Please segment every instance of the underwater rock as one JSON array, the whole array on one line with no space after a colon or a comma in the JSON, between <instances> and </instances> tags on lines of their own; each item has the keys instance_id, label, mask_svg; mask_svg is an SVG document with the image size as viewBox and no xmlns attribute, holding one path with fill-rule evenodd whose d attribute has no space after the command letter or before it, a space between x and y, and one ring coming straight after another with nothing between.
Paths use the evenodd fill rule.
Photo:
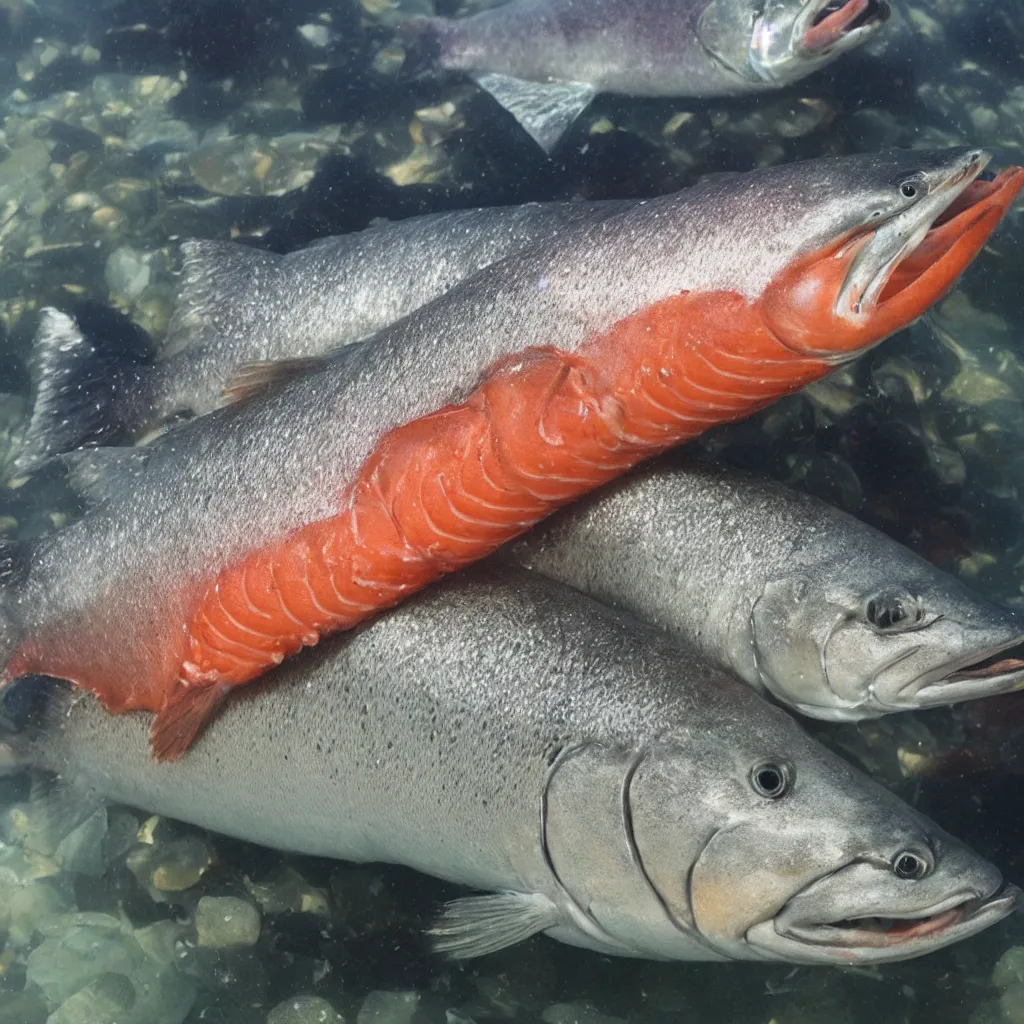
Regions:
<instances>
[{"instance_id":1,"label":"underwater rock","mask_svg":"<svg viewBox=\"0 0 1024 1024\"><path fill-rule=\"evenodd\" d=\"M63 1002L49 1018L47 1024L117 1024L132 1015L135 1001L135 989L131 982L124 974L106 973L101 975Z\"/></svg>"},{"instance_id":2,"label":"underwater rock","mask_svg":"<svg viewBox=\"0 0 1024 1024\"><path fill-rule=\"evenodd\" d=\"M136 298L150 284L151 272L147 257L129 246L123 246L114 250L107 259L104 274L105 279L112 293L128 300Z\"/></svg>"},{"instance_id":3,"label":"underwater rock","mask_svg":"<svg viewBox=\"0 0 1024 1024\"><path fill-rule=\"evenodd\" d=\"M1024 984L1024 946L1015 946L1006 950L996 963L991 976L991 984L998 989L1008 989L1015 985Z\"/></svg>"},{"instance_id":4,"label":"underwater rock","mask_svg":"<svg viewBox=\"0 0 1024 1024\"><path fill-rule=\"evenodd\" d=\"M411 1024L418 1008L421 997L419 993L414 991L406 992L374 991L367 996L357 1014L356 1024Z\"/></svg>"},{"instance_id":5,"label":"underwater rock","mask_svg":"<svg viewBox=\"0 0 1024 1024\"><path fill-rule=\"evenodd\" d=\"M312 995L301 995L278 1004L267 1015L267 1024L344 1024L344 1019L327 1000Z\"/></svg>"},{"instance_id":6,"label":"underwater rock","mask_svg":"<svg viewBox=\"0 0 1024 1024\"><path fill-rule=\"evenodd\" d=\"M116 974L128 980L134 992L131 1008L122 1008L115 1017L117 1024L179 1024L188 1013L195 995L195 985L175 971L148 956L136 940L129 925L115 917L94 913L62 915L48 919L45 931L48 937L28 955L27 981L40 989L50 1004L61 1006L102 977ZM123 993L118 998L125 1002L123 984L118 980L116 990L108 980L71 1005L68 1014L84 1012L84 1008L111 997L113 991ZM88 1017L68 1016L67 1021L87 1021Z\"/></svg>"},{"instance_id":7,"label":"underwater rock","mask_svg":"<svg viewBox=\"0 0 1024 1024\"><path fill-rule=\"evenodd\" d=\"M247 877L245 881L247 889L257 901L263 914L268 915L287 913L309 913L325 919L331 918L331 908L326 891L310 884L292 866L285 866L273 877L265 882L254 882Z\"/></svg>"},{"instance_id":8,"label":"underwater rock","mask_svg":"<svg viewBox=\"0 0 1024 1024\"><path fill-rule=\"evenodd\" d=\"M593 1004L585 1001L552 1004L542 1012L541 1017L544 1024L625 1024L622 1018L609 1016L600 1012Z\"/></svg>"},{"instance_id":9,"label":"underwater rock","mask_svg":"<svg viewBox=\"0 0 1024 1024\"><path fill-rule=\"evenodd\" d=\"M259 940L261 927L260 912L249 902L233 897L219 897L205 896L199 900L195 913L194 921L198 944L203 947L216 948L239 946L252 946Z\"/></svg>"},{"instance_id":10,"label":"underwater rock","mask_svg":"<svg viewBox=\"0 0 1024 1024\"><path fill-rule=\"evenodd\" d=\"M159 825L153 826L151 818L139 831L140 844L129 853L126 863L129 869L143 886L159 893L177 893L190 889L197 884L214 862L214 854L205 836L197 832L186 832L161 820Z\"/></svg>"}]
</instances>

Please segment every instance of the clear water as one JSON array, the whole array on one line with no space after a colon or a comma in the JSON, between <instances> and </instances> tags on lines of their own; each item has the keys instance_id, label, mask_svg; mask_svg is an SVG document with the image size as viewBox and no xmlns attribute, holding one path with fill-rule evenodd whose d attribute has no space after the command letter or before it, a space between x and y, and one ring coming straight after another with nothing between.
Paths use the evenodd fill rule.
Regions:
<instances>
[{"instance_id":1,"label":"clear water","mask_svg":"<svg viewBox=\"0 0 1024 1024\"><path fill-rule=\"evenodd\" d=\"M189 237L235 238L282 251L384 219L455 207L559 198L654 195L685 187L708 173L743 170L822 154L965 143L994 147L1002 164L1024 159L1024 7L1014 0L922 0L900 4L882 40L794 87L750 101L649 101L599 96L551 163L466 79L401 83L392 27L407 15L429 11L429 0L295 0L0 0L0 462L15 454L30 391L27 358L39 308L92 303L119 310L159 340L173 308L177 241ZM419 935L434 908L453 888L407 871L289 857L122 808L102 809L57 844L37 843L47 805L40 779L21 773L0 777L0 1023L329 1021L336 1013L362 1024L522 1021L575 1024L651 1021L856 1024L1024 1022L1024 928L1017 917L967 942L912 963L855 970L750 965L654 964L604 958L541 939L462 967L428 957ZM820 386L702 442L717 458L774 475L848 509L998 600L1021 603L1024 408L1023 208L1017 206L951 297L925 319ZM1024 703L1012 698L977 707L817 732L1003 869L1009 879L1024 884ZM47 478L0 490L0 532L13 539L58 528L75 509L58 482ZM204 940L204 912L233 918L239 943L226 949ZM444 2L447 15L483 5ZM205 897L236 899L242 904L203 904Z\"/></svg>"}]
</instances>

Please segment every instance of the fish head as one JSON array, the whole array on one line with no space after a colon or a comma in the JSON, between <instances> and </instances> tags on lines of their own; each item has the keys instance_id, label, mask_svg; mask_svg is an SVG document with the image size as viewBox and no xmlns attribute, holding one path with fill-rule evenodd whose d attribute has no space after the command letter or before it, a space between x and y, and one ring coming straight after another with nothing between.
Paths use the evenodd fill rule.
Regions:
<instances>
[{"instance_id":1,"label":"fish head","mask_svg":"<svg viewBox=\"0 0 1024 1024\"><path fill-rule=\"evenodd\" d=\"M851 541L850 549L836 550L833 538L823 538L826 549L817 560L811 557L789 575L768 581L752 608L749 629L757 680L780 701L814 718L835 721L853 721L905 710L917 710L1015 691L1024 687L1024 620L1013 611L999 607L901 547L880 536L881 547L874 550Z\"/></svg>"},{"instance_id":2,"label":"fish head","mask_svg":"<svg viewBox=\"0 0 1024 1024\"><path fill-rule=\"evenodd\" d=\"M828 964L859 964L910 959L973 935L1011 913L1021 893L1013 886L1005 886L999 871L921 815L807 736L782 710L765 706L761 712L723 717L696 771L692 738L686 753L665 748L635 772L629 790L632 832L643 873L681 929L692 931L722 958Z\"/></svg>"},{"instance_id":3,"label":"fish head","mask_svg":"<svg viewBox=\"0 0 1024 1024\"><path fill-rule=\"evenodd\" d=\"M1024 185L1024 168L1013 167L990 180L981 179L991 155L980 149L962 148L947 150L896 151L814 161L777 169L772 179L773 201L790 210L788 224L780 229L791 255L765 287L761 298L764 324L777 341L796 355L838 365L912 322L949 290L986 241Z\"/></svg>"},{"instance_id":4,"label":"fish head","mask_svg":"<svg viewBox=\"0 0 1024 1024\"><path fill-rule=\"evenodd\" d=\"M704 48L735 75L755 86L779 86L799 80L873 37L888 19L891 12L885 0L712 0L703 11L696 30Z\"/></svg>"}]
</instances>

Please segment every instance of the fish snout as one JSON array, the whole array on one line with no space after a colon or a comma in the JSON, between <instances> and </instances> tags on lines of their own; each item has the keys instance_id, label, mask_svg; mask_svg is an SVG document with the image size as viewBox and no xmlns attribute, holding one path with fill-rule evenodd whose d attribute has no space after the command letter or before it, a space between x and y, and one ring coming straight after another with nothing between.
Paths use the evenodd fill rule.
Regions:
<instances>
[{"instance_id":1,"label":"fish snout","mask_svg":"<svg viewBox=\"0 0 1024 1024\"><path fill-rule=\"evenodd\" d=\"M951 839L954 849L934 853L915 842L888 858L857 861L815 882L792 899L775 918L752 929L747 940L786 959L825 963L873 963L903 960L920 956L973 935L1011 914L1018 905L1022 892L1015 886L1003 883L1000 871Z\"/></svg>"},{"instance_id":2,"label":"fish snout","mask_svg":"<svg viewBox=\"0 0 1024 1024\"><path fill-rule=\"evenodd\" d=\"M823 4L811 5L818 10L812 10L810 24L805 30L802 40L803 47L810 53L822 53L841 45L845 49L860 43L867 34L872 34L883 26L891 15L891 9L885 0L828 0Z\"/></svg>"}]
</instances>

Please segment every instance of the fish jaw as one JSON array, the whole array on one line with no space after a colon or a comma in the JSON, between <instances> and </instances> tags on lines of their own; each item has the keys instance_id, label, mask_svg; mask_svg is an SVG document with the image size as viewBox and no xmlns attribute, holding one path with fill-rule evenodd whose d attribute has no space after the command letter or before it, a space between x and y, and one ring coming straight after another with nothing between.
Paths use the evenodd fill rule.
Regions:
<instances>
[{"instance_id":1,"label":"fish jaw","mask_svg":"<svg viewBox=\"0 0 1024 1024\"><path fill-rule=\"evenodd\" d=\"M970 700L1007 694L1024 689L1024 639L1018 636L1011 640L959 659L954 665L944 666L942 670L915 679L901 688L891 702L887 702L884 713L891 711L914 710L943 706Z\"/></svg>"},{"instance_id":2,"label":"fish jaw","mask_svg":"<svg viewBox=\"0 0 1024 1024\"><path fill-rule=\"evenodd\" d=\"M990 182L976 180L988 161L987 154L976 152L960 175L953 175L941 190L940 201L927 205L919 224L899 225L910 240L900 245L900 233L892 230L896 217L880 224L869 223L838 241L795 261L769 284L763 300L767 322L778 338L796 353L840 364L913 322L947 293L984 245L1024 186L1024 167L1010 167ZM894 238L882 237L887 229Z\"/></svg>"},{"instance_id":3,"label":"fish jaw","mask_svg":"<svg viewBox=\"0 0 1024 1024\"><path fill-rule=\"evenodd\" d=\"M802 38L802 45L808 53L821 53L827 50L842 51L853 48L875 33L891 17L891 10L887 3L876 0L846 0L838 3L832 0L822 3L808 4L811 24L805 28Z\"/></svg>"},{"instance_id":4,"label":"fish jaw","mask_svg":"<svg viewBox=\"0 0 1024 1024\"><path fill-rule=\"evenodd\" d=\"M891 12L885 0L810 0L799 6L789 0L777 0L769 4L755 22L749 48L748 63L754 74L764 82L779 85L797 80L824 66L841 54L860 46L877 33L889 18Z\"/></svg>"},{"instance_id":5,"label":"fish jaw","mask_svg":"<svg viewBox=\"0 0 1024 1024\"><path fill-rule=\"evenodd\" d=\"M966 888L928 907L896 914L881 914L878 907L866 905L842 918L817 921L799 919L801 915L786 908L772 920L760 923L749 930L746 936L748 943L776 958L792 962L847 965L895 962L920 957L975 935L1011 915L1020 904L1022 893L1016 886L1006 882L985 894Z\"/></svg>"}]
</instances>

